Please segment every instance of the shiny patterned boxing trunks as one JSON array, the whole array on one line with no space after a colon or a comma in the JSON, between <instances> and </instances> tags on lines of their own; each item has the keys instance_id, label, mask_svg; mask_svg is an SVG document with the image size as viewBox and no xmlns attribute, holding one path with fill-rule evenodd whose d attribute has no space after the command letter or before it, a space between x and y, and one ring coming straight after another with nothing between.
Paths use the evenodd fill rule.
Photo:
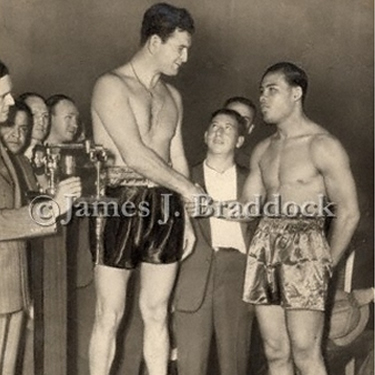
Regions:
<instances>
[{"instance_id":1,"label":"shiny patterned boxing trunks","mask_svg":"<svg viewBox=\"0 0 375 375\"><path fill-rule=\"evenodd\" d=\"M243 300L249 303L263 305L280 305L286 309L303 309L324 311L329 280L332 274L330 249L324 234L324 218L291 218L281 217L275 218L265 217L261 220L252 240L249 250L245 278Z\"/></svg>"},{"instance_id":2,"label":"shiny patterned boxing trunks","mask_svg":"<svg viewBox=\"0 0 375 375\"><path fill-rule=\"evenodd\" d=\"M164 187L128 186L122 186L114 188L106 188L106 198L113 198L116 203L117 207L115 216L113 206L107 218L101 219L99 231L100 235L96 240L95 246L92 246L94 263L124 269L133 269L141 262L157 264L167 264L176 262L181 259L183 252L184 224L184 207L181 197L176 193ZM123 206L128 213L124 215ZM96 231L91 228L91 232Z\"/></svg>"}]
</instances>

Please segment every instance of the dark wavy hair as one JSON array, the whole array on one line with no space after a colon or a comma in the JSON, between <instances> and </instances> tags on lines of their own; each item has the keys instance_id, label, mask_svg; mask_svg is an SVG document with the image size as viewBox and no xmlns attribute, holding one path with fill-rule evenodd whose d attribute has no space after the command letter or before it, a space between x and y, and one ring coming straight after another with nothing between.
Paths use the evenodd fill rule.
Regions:
<instances>
[{"instance_id":1,"label":"dark wavy hair","mask_svg":"<svg viewBox=\"0 0 375 375\"><path fill-rule=\"evenodd\" d=\"M308 84L308 78L306 72L302 69L294 64L289 62L279 62L269 67L262 76L262 80L266 75L270 73L281 72L284 76L289 85L293 86L297 86L301 87L302 91L302 103L304 103L307 94Z\"/></svg>"},{"instance_id":2,"label":"dark wavy hair","mask_svg":"<svg viewBox=\"0 0 375 375\"><path fill-rule=\"evenodd\" d=\"M177 29L181 31L186 31L192 35L195 29L193 19L188 11L184 8L179 8L166 3L158 3L153 5L145 12L142 23L141 32L141 39L140 43L142 47L151 35L158 35L164 43L172 33Z\"/></svg>"},{"instance_id":3,"label":"dark wavy hair","mask_svg":"<svg viewBox=\"0 0 375 375\"><path fill-rule=\"evenodd\" d=\"M245 136L246 132L246 122L244 118L237 112L233 110L225 108L222 108L217 110L212 113L210 118L211 122L216 116L223 114L221 115L227 115L235 119L238 125L238 135L241 136Z\"/></svg>"},{"instance_id":4,"label":"dark wavy hair","mask_svg":"<svg viewBox=\"0 0 375 375\"><path fill-rule=\"evenodd\" d=\"M27 120L30 131L33 123L33 119L31 111L29 107L24 103L22 101L16 100L14 104L10 107L9 108L9 114L7 119L5 123L2 124L2 126L13 127L15 123L15 118L18 112L25 112L27 116Z\"/></svg>"}]
</instances>

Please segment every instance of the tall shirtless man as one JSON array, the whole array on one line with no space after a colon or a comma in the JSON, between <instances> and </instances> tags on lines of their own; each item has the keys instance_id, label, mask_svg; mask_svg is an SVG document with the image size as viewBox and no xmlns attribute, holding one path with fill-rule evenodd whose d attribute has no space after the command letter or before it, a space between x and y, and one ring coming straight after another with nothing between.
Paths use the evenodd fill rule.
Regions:
<instances>
[{"instance_id":1,"label":"tall shirtless man","mask_svg":"<svg viewBox=\"0 0 375 375\"><path fill-rule=\"evenodd\" d=\"M295 210L297 206L305 211L293 217L291 211L286 210L278 217L263 216L250 246L244 288L244 300L255 305L256 313L264 343L270 375L293 375L295 365L302 375L325 375L326 371L322 357L321 348L326 292L332 266L336 265L351 238L359 220L359 214L356 190L347 155L339 141L305 115L303 105L308 83L306 73L292 63L278 63L267 69L262 79L260 90L260 106L265 122L276 125L277 132L256 146L251 159L251 171L244 188L244 201L254 201L254 194L261 195L264 203L277 201L279 195L282 205L291 201ZM336 216L332 223L328 246L323 229L324 217L320 217L322 196L334 203Z\"/></svg>"},{"instance_id":2,"label":"tall shirtless man","mask_svg":"<svg viewBox=\"0 0 375 375\"><path fill-rule=\"evenodd\" d=\"M152 6L145 12L141 32L141 47L129 62L99 78L94 89L92 101L92 114L95 140L113 152L116 166L127 166L148 180L153 187L130 187L123 186L108 188L107 195L120 199L120 203L130 200L137 207L145 201L149 208L149 215L136 214L132 217L108 218L104 228L104 244L96 260L95 275L97 296L96 317L90 345L90 370L92 375L108 374L114 357L116 332L124 312L127 284L131 270L141 262L141 282L140 307L144 324L144 358L150 375L166 375L169 352L169 343L167 325L167 310L169 298L175 279L178 261L193 245L194 237L189 220L185 220L185 238L183 238L184 220L174 216L175 211L183 213L182 198L192 201L194 195L201 193L201 189L188 180L188 168L183 148L181 133L182 107L180 95L175 88L163 82L161 75L173 76L177 74L182 64L186 62L194 28L193 20L187 11L161 2ZM162 214L163 195L168 198L171 214L166 221Z\"/></svg>"}]
</instances>

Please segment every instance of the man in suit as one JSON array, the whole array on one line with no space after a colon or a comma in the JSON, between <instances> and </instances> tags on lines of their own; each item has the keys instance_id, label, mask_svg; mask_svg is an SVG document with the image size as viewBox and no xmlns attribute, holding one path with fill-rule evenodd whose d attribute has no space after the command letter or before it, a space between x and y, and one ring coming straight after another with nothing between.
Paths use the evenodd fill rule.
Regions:
<instances>
[{"instance_id":1,"label":"man in suit","mask_svg":"<svg viewBox=\"0 0 375 375\"><path fill-rule=\"evenodd\" d=\"M5 129L0 139L0 286L0 374L14 375L24 311L29 307L29 298L27 274L26 245L26 239L28 238L51 234L56 232L56 225L42 226L31 218L29 205L22 200L25 192L24 177L10 154L3 139L8 139L9 133ZM10 107L15 103L11 94L12 84L7 67L0 60L0 127L13 128L7 122ZM54 200L60 208L60 213L65 213L67 209L65 195L69 194L79 196L81 189L79 178L72 178L60 183L58 193ZM43 212L48 206L43 202L39 202L34 212ZM25 130L20 128L17 137ZM57 216L55 209L52 213Z\"/></svg>"},{"instance_id":2,"label":"man in suit","mask_svg":"<svg viewBox=\"0 0 375 375\"><path fill-rule=\"evenodd\" d=\"M178 375L206 375L211 341L215 334L219 365L222 375L245 375L247 368L253 312L242 300L242 288L246 262L246 251L251 234L249 226L247 225L211 217L194 219L194 226L197 238L196 246L192 255L182 263L176 287L174 305L174 324L178 354ZM213 200L236 200L241 195L242 187L249 171L235 163L235 150L242 146L246 132L245 121L235 110L221 109L213 113L208 129L205 134L205 142L208 148L206 160L192 169L192 180L204 187Z\"/></svg>"}]
</instances>

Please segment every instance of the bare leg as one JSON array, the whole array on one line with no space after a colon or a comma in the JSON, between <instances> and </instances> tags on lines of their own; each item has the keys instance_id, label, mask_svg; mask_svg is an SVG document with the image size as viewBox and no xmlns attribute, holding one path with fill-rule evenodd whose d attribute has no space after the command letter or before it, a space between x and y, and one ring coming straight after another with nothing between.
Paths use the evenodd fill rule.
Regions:
<instances>
[{"instance_id":1,"label":"bare leg","mask_svg":"<svg viewBox=\"0 0 375 375\"><path fill-rule=\"evenodd\" d=\"M14 375L15 371L16 363L21 335L22 325L24 313L22 310L17 312L8 314L0 315L0 350L1 348L0 357L0 373L3 375Z\"/></svg>"},{"instance_id":2,"label":"bare leg","mask_svg":"<svg viewBox=\"0 0 375 375\"><path fill-rule=\"evenodd\" d=\"M294 361L301 375L327 375L321 349L321 345L324 323L324 312L307 310L290 310L286 312L288 330L290 338Z\"/></svg>"},{"instance_id":3,"label":"bare leg","mask_svg":"<svg viewBox=\"0 0 375 375\"><path fill-rule=\"evenodd\" d=\"M96 312L94 325L90 343L89 353L90 371L90 375L108 375L111 367L115 352L116 334L125 309L125 304L127 284L131 271L127 270L97 265L95 269L96 303Z\"/></svg>"},{"instance_id":4,"label":"bare leg","mask_svg":"<svg viewBox=\"0 0 375 375\"><path fill-rule=\"evenodd\" d=\"M255 311L264 345L265 353L269 368L269 375L294 375L293 364L291 358L290 342L286 325L285 314L284 310L281 306L265 305L255 305Z\"/></svg>"},{"instance_id":5,"label":"bare leg","mask_svg":"<svg viewBox=\"0 0 375 375\"><path fill-rule=\"evenodd\" d=\"M177 263L162 265L158 264L142 263L141 268L141 280L140 307L142 316L144 323L144 356L149 375L166 375L169 356L168 308L169 299L175 280L177 269Z\"/></svg>"}]
</instances>

